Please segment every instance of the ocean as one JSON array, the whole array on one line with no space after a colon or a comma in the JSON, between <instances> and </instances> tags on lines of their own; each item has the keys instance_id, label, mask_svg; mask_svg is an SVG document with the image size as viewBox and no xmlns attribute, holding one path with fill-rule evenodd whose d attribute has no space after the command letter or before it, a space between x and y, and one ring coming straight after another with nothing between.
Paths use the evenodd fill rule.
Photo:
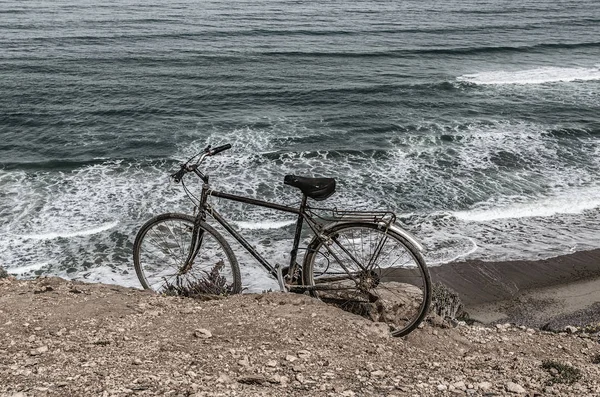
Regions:
<instances>
[{"instance_id":1,"label":"ocean","mask_svg":"<svg viewBox=\"0 0 600 397\"><path fill-rule=\"evenodd\" d=\"M382 0L316 2L283 0L211 1L25 1L0 1L0 265L16 276L57 275L65 278L139 286L132 264L132 243L138 228L152 216L164 212L193 212L193 207L181 188L167 179L182 161L209 145L231 143L234 147L204 164L215 189L288 204L299 203L298 191L283 184L284 174L335 177L338 183L337 194L318 205L349 209L392 209L426 247L425 258L431 267L465 259L499 260L543 258L600 247L600 2L593 0L386 1ZM293 217L217 201L215 205L273 262L285 263L293 230ZM250 290L274 286L259 266L230 239L241 263L243 282ZM201 184L189 177L186 184L197 193Z\"/></svg>"}]
</instances>

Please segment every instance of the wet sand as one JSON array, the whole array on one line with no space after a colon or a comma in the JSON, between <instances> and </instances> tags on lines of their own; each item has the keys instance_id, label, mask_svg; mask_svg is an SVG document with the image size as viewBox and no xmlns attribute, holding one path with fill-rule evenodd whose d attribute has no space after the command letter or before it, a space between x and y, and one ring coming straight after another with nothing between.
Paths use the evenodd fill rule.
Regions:
<instances>
[{"instance_id":1,"label":"wet sand","mask_svg":"<svg viewBox=\"0 0 600 397\"><path fill-rule=\"evenodd\" d=\"M471 319L485 323L509 322L530 326L561 330L566 325L581 326L600 323L600 250L591 250L535 261L512 261L496 262L472 261L458 262L430 268L433 282L442 282L458 293Z\"/></svg>"}]
</instances>

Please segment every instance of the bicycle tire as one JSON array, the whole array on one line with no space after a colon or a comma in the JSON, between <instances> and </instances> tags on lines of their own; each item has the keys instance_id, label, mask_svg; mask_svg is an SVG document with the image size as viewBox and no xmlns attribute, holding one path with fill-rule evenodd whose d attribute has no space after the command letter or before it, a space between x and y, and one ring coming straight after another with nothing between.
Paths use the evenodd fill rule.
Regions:
<instances>
[{"instance_id":1,"label":"bicycle tire","mask_svg":"<svg viewBox=\"0 0 600 397\"><path fill-rule=\"evenodd\" d=\"M166 213L154 217L145 223L140 229L135 238L133 249L134 266L139 280L144 289L150 289L162 293L188 291L221 295L226 294L235 294L241 292L241 278L238 262L230 246L220 233L204 222L200 222L200 230L202 237L201 245L191 267L186 271L181 273L189 254L195 218L188 215L176 213Z\"/></svg>"},{"instance_id":2,"label":"bicycle tire","mask_svg":"<svg viewBox=\"0 0 600 397\"><path fill-rule=\"evenodd\" d=\"M324 236L316 238L310 243L303 265L303 281L311 295L346 310L377 321L386 322L390 327L391 336L405 336L415 329L423 320L428 313L431 302L431 282L429 273L424 260L418 249L399 233L373 223L355 222L335 225L324 231Z\"/></svg>"}]
</instances>

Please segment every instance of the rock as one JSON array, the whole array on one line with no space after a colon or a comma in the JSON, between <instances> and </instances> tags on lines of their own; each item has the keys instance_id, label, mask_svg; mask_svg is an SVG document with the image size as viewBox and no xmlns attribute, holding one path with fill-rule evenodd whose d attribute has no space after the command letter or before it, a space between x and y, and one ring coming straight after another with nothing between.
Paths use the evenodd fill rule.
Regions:
<instances>
[{"instance_id":1,"label":"rock","mask_svg":"<svg viewBox=\"0 0 600 397\"><path fill-rule=\"evenodd\" d=\"M376 371L371 372L371 376L376 377L381 377L385 376L385 372L380 370L376 370Z\"/></svg>"},{"instance_id":2,"label":"rock","mask_svg":"<svg viewBox=\"0 0 600 397\"><path fill-rule=\"evenodd\" d=\"M463 391L465 391L467 388L464 381L459 381L452 384L452 386L456 389Z\"/></svg>"},{"instance_id":3,"label":"rock","mask_svg":"<svg viewBox=\"0 0 600 397\"><path fill-rule=\"evenodd\" d=\"M40 347L36 348L38 349L31 350L30 355L34 356L42 354L48 352L48 346L42 346Z\"/></svg>"},{"instance_id":4,"label":"rock","mask_svg":"<svg viewBox=\"0 0 600 397\"><path fill-rule=\"evenodd\" d=\"M511 324L509 323L505 323L503 324L496 324L495 328L496 327L498 331L507 331L511 326Z\"/></svg>"},{"instance_id":5,"label":"rock","mask_svg":"<svg viewBox=\"0 0 600 397\"><path fill-rule=\"evenodd\" d=\"M0 279L5 278L9 277L8 276L8 273L1 267L3 266L0 266Z\"/></svg>"},{"instance_id":6,"label":"rock","mask_svg":"<svg viewBox=\"0 0 600 397\"><path fill-rule=\"evenodd\" d=\"M577 332L578 330L578 328L574 326L566 326L565 329L566 332L570 334L573 334Z\"/></svg>"},{"instance_id":7,"label":"rock","mask_svg":"<svg viewBox=\"0 0 600 397\"><path fill-rule=\"evenodd\" d=\"M307 350L300 350L297 352L297 356L302 359L306 359L310 357L311 353Z\"/></svg>"},{"instance_id":8,"label":"rock","mask_svg":"<svg viewBox=\"0 0 600 397\"><path fill-rule=\"evenodd\" d=\"M50 286L42 286L42 287L33 291L34 294L40 294L42 293L54 291L54 289Z\"/></svg>"},{"instance_id":9,"label":"rock","mask_svg":"<svg viewBox=\"0 0 600 397\"><path fill-rule=\"evenodd\" d=\"M194 336L197 338L207 339L212 337L212 332L206 329L202 328L194 331Z\"/></svg>"},{"instance_id":10,"label":"rock","mask_svg":"<svg viewBox=\"0 0 600 397\"><path fill-rule=\"evenodd\" d=\"M491 382L481 382L476 385L477 389L484 391L489 391L493 386Z\"/></svg>"},{"instance_id":11,"label":"rock","mask_svg":"<svg viewBox=\"0 0 600 397\"><path fill-rule=\"evenodd\" d=\"M438 386L437 384L437 390L440 391L445 391L447 390L447 386L443 384L439 384Z\"/></svg>"},{"instance_id":12,"label":"rock","mask_svg":"<svg viewBox=\"0 0 600 397\"><path fill-rule=\"evenodd\" d=\"M248 376L243 376L237 379L238 383L253 385L264 385L269 383L269 380L265 377L261 375L252 375Z\"/></svg>"},{"instance_id":13,"label":"rock","mask_svg":"<svg viewBox=\"0 0 600 397\"><path fill-rule=\"evenodd\" d=\"M368 311L371 320L380 322L396 324L402 324L405 318L415 312L416 308L420 305L422 296L419 288L411 284L396 282L385 282L385 287L378 292L380 298L371 304L372 308Z\"/></svg>"},{"instance_id":14,"label":"rock","mask_svg":"<svg viewBox=\"0 0 600 397\"><path fill-rule=\"evenodd\" d=\"M238 361L238 364L243 367L248 368L250 367L250 364L248 356L244 356L244 358Z\"/></svg>"},{"instance_id":15,"label":"rock","mask_svg":"<svg viewBox=\"0 0 600 397\"><path fill-rule=\"evenodd\" d=\"M296 356L290 355L286 355L285 360L289 362L293 362L297 360L298 358Z\"/></svg>"},{"instance_id":16,"label":"rock","mask_svg":"<svg viewBox=\"0 0 600 397\"><path fill-rule=\"evenodd\" d=\"M218 378L217 379L217 383L223 383L228 384L232 383L232 379L226 374L222 374L224 373L220 374Z\"/></svg>"},{"instance_id":17,"label":"rock","mask_svg":"<svg viewBox=\"0 0 600 397\"><path fill-rule=\"evenodd\" d=\"M284 385L290 382L288 377L284 375L274 374L269 380L271 383L275 383Z\"/></svg>"},{"instance_id":18,"label":"rock","mask_svg":"<svg viewBox=\"0 0 600 397\"><path fill-rule=\"evenodd\" d=\"M508 392L518 394L522 394L526 393L526 390L521 386L520 385L513 382L508 382L507 384L506 382L505 388Z\"/></svg>"}]
</instances>

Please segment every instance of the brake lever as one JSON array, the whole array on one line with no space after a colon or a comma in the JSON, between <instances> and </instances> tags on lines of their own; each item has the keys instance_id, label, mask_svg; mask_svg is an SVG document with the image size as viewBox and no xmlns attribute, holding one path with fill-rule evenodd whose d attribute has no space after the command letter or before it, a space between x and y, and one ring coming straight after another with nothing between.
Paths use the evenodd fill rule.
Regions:
<instances>
[{"instance_id":1,"label":"brake lever","mask_svg":"<svg viewBox=\"0 0 600 397\"><path fill-rule=\"evenodd\" d=\"M187 171L187 166L184 164L182 164L180 170L172 174L171 175L171 176L177 184L178 183L182 180Z\"/></svg>"}]
</instances>

